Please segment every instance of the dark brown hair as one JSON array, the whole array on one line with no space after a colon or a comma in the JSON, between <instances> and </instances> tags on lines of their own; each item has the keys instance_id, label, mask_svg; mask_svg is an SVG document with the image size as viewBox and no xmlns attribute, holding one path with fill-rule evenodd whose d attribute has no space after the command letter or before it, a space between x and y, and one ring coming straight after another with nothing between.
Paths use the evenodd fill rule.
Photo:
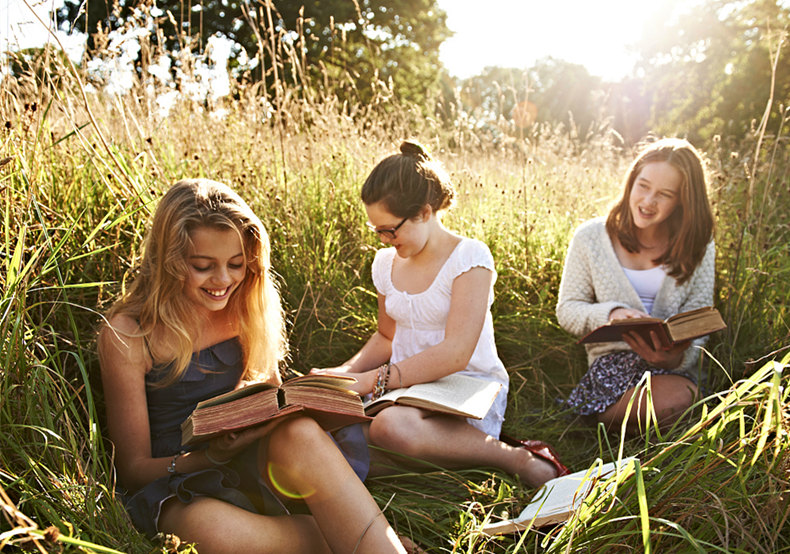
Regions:
<instances>
[{"instance_id":1,"label":"dark brown hair","mask_svg":"<svg viewBox=\"0 0 790 554\"><path fill-rule=\"evenodd\" d=\"M382 201L389 212L398 217L415 217L425 205L430 205L434 212L451 207L455 192L448 175L439 162L433 160L422 145L415 141L407 140L400 145L400 153L389 156L377 164L364 183L361 192L361 199L368 206Z\"/></svg>"},{"instance_id":2,"label":"dark brown hair","mask_svg":"<svg viewBox=\"0 0 790 554\"><path fill-rule=\"evenodd\" d=\"M668 226L670 243L666 251L653 261L667 266L669 275L677 279L679 285L689 279L705 254L706 248L712 238L714 221L707 194L706 180L701 155L687 140L674 138L665 138L649 144L643 149L632 163L626 175L622 197L609 213L605 226L610 237L616 238L628 252L638 252L642 246L638 241L629 203L629 198L637 176L647 164L655 162L667 162L681 174L682 178L677 207L665 222Z\"/></svg>"}]
</instances>

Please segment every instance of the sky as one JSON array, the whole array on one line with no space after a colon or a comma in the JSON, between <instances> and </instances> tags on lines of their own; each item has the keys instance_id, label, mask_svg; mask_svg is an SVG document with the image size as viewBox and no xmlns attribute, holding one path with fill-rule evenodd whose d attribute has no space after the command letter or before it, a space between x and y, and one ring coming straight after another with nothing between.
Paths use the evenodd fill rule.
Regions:
<instances>
[{"instance_id":1,"label":"sky","mask_svg":"<svg viewBox=\"0 0 790 554\"><path fill-rule=\"evenodd\" d=\"M634 54L628 52L628 46L637 42L645 22L661 0L438 0L438 4L448 14L447 26L456 33L441 46L440 59L452 76L464 78L478 74L487 66L529 68L538 60L549 56L585 66L591 74L609 80L618 81L629 74L635 60Z\"/></svg>"},{"instance_id":2,"label":"sky","mask_svg":"<svg viewBox=\"0 0 790 554\"><path fill-rule=\"evenodd\" d=\"M483 0L438 0L438 4L448 15L447 26L456 34L444 42L440 50L440 59L452 75L463 78L478 74L487 66L496 65L504 67L529 68L538 60L549 56L585 66L591 74L616 82L629 74L635 60L635 54L627 49L638 40L644 24L658 4L668 0ZM23 47L34 46L46 38L46 30L32 16L27 4L34 7L46 21L47 12L62 4L62 0L0 0L0 50L5 50L10 40ZM58 33L68 50L75 39L66 39L63 33Z\"/></svg>"},{"instance_id":3,"label":"sky","mask_svg":"<svg viewBox=\"0 0 790 554\"><path fill-rule=\"evenodd\" d=\"M53 25L49 15L59 7L63 5L63 0L0 0L0 52L40 46L47 41L54 42L45 25ZM78 60L84 47L84 37L69 36L64 32L53 29L64 48L73 58Z\"/></svg>"},{"instance_id":4,"label":"sky","mask_svg":"<svg viewBox=\"0 0 790 554\"><path fill-rule=\"evenodd\" d=\"M9 43L18 44L23 48L40 43L46 34L41 24L35 17L24 0L0 0L0 36L2 40L1 47L4 51ZM28 0L27 2L43 20L47 21L47 15L53 5L57 7L63 4L61 0L41 2L43 0Z\"/></svg>"}]
</instances>

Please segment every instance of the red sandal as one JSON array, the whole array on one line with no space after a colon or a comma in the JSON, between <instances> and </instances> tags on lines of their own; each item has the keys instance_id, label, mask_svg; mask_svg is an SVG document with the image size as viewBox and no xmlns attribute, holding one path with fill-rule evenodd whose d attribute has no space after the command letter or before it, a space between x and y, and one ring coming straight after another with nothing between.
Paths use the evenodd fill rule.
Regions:
<instances>
[{"instance_id":1,"label":"red sandal","mask_svg":"<svg viewBox=\"0 0 790 554\"><path fill-rule=\"evenodd\" d=\"M551 445L542 441L536 440L520 440L503 433L499 436L499 440L506 444L517 447L523 447L534 455L550 463L557 471L558 477L566 475L571 472L565 465L561 463L557 454Z\"/></svg>"}]
</instances>

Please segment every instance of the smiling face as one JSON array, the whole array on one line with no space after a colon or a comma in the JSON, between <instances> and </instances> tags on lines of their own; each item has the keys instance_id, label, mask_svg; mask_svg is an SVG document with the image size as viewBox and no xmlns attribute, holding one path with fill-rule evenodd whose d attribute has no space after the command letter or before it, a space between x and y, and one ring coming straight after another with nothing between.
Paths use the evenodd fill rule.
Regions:
<instances>
[{"instance_id":1,"label":"smiling face","mask_svg":"<svg viewBox=\"0 0 790 554\"><path fill-rule=\"evenodd\" d=\"M231 295L241 285L246 273L245 257L239 233L232 229L219 229L211 227L198 227L189 234L192 243L186 258L188 273L185 285L185 295L200 309L215 312L225 308Z\"/></svg>"},{"instance_id":2,"label":"smiling face","mask_svg":"<svg viewBox=\"0 0 790 554\"><path fill-rule=\"evenodd\" d=\"M629 207L635 227L642 231L651 230L656 231L672 215L679 203L683 178L682 174L674 167L667 162L657 161L644 165L634 181L629 197Z\"/></svg>"}]
</instances>

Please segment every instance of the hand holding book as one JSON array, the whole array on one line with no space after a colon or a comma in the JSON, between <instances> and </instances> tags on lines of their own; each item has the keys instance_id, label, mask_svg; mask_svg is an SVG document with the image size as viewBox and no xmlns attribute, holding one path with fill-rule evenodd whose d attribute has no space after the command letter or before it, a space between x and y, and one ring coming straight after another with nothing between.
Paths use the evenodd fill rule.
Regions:
<instances>
[{"instance_id":1,"label":"hand holding book","mask_svg":"<svg viewBox=\"0 0 790 554\"><path fill-rule=\"evenodd\" d=\"M361 372L352 372L348 370L348 367L343 366L324 368L312 368L308 375L315 376L338 377L349 380L345 386L350 390L360 395L364 395L368 393L372 390L373 386L371 382L371 377L375 378L375 372L372 373L367 371Z\"/></svg>"},{"instance_id":2,"label":"hand holding book","mask_svg":"<svg viewBox=\"0 0 790 554\"><path fill-rule=\"evenodd\" d=\"M208 440L208 446L205 452L207 459L212 463L216 465L223 465L247 448L251 444L259 440L267 435L278 425L285 420L287 416L274 419L262 424L254 425L248 428L219 434Z\"/></svg>"},{"instance_id":3,"label":"hand holding book","mask_svg":"<svg viewBox=\"0 0 790 554\"><path fill-rule=\"evenodd\" d=\"M577 342L582 343L611 342L623 340L623 333L638 333L650 344L654 343L650 332L654 332L662 345L666 347L672 347L679 344L727 328L718 310L712 307L704 307L678 314L664 320L651 317L632 317L624 319L615 319L606 325L599 327L583 337Z\"/></svg>"},{"instance_id":4,"label":"hand holding book","mask_svg":"<svg viewBox=\"0 0 790 554\"><path fill-rule=\"evenodd\" d=\"M650 317L650 315L637 309L619 307L612 310L609 315L609 324L616 320L630 319Z\"/></svg>"},{"instance_id":5,"label":"hand holding book","mask_svg":"<svg viewBox=\"0 0 790 554\"><path fill-rule=\"evenodd\" d=\"M659 336L655 330L649 330L645 333L641 333L636 331L624 332L623 339L633 351L652 366L669 370L677 369L683 362L685 353L691 345L691 340L667 344Z\"/></svg>"}]
</instances>

